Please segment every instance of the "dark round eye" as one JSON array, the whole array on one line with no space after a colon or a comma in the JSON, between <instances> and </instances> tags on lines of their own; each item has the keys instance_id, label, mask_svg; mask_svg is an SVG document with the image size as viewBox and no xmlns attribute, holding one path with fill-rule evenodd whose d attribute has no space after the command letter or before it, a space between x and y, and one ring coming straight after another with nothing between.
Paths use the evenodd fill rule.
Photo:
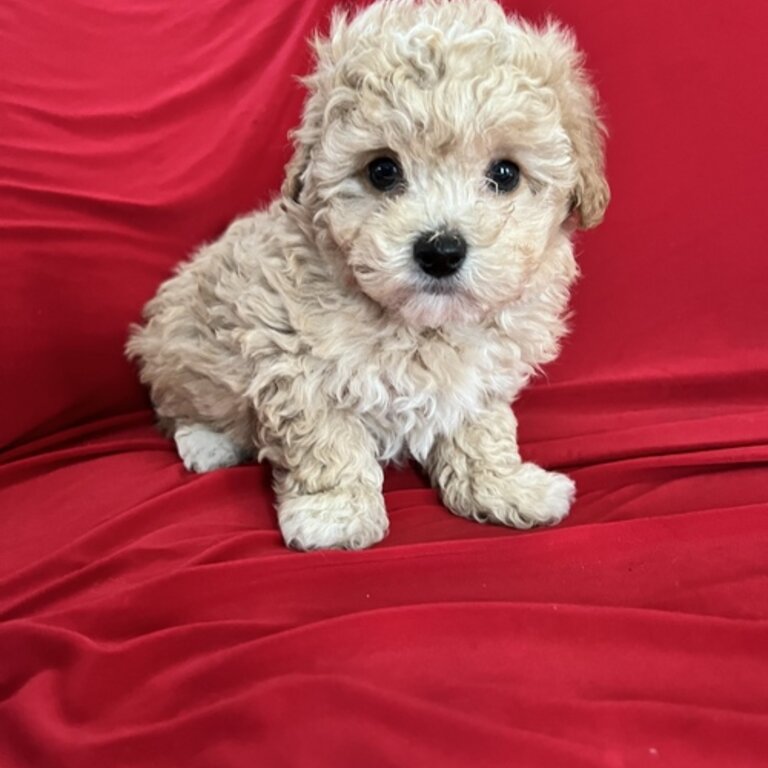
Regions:
<instances>
[{"instance_id":1,"label":"dark round eye","mask_svg":"<svg viewBox=\"0 0 768 768\"><path fill-rule=\"evenodd\" d=\"M509 192L513 190L518 186L520 179L520 170L517 164L510 160L504 159L492 163L486 174L487 178L491 181L494 186L496 192Z\"/></svg>"},{"instance_id":2,"label":"dark round eye","mask_svg":"<svg viewBox=\"0 0 768 768\"><path fill-rule=\"evenodd\" d=\"M389 157L383 156L373 160L367 165L368 176L372 185L378 190L383 191L391 191L401 184L403 180L403 174L399 165L396 161Z\"/></svg>"}]
</instances>

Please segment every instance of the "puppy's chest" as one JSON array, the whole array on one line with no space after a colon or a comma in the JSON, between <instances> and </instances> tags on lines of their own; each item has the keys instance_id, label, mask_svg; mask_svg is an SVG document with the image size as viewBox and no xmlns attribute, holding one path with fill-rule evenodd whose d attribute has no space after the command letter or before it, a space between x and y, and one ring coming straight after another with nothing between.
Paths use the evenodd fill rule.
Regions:
<instances>
[{"instance_id":1,"label":"puppy's chest","mask_svg":"<svg viewBox=\"0 0 768 768\"><path fill-rule=\"evenodd\" d=\"M362 420L376 441L381 460L397 459L408 453L418 460L423 460L437 437L453 433L463 422L476 416L490 400L502 397L511 398L519 384L515 372L514 353L494 339L449 342L438 338L407 346L380 344L372 346L364 355L350 353L334 367L328 392L341 408L354 411Z\"/></svg>"}]
</instances>

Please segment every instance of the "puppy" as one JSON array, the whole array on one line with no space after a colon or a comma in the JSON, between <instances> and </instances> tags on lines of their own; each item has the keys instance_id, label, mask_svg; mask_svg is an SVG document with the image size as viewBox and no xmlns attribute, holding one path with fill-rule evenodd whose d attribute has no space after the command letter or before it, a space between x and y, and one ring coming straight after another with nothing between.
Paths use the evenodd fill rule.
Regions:
<instances>
[{"instance_id":1,"label":"puppy","mask_svg":"<svg viewBox=\"0 0 768 768\"><path fill-rule=\"evenodd\" d=\"M410 456L422 463L450 510L463 517L521 528L558 523L567 513L575 490L570 479L521 460L511 402L540 365L556 357L570 285L577 274L570 238L574 222L584 228L599 224L610 196L603 172L602 126L596 112L596 99L571 34L553 22L539 28L506 14L492 0L382 0L351 19L336 12L327 38L315 40L316 70L306 81L309 92L281 196L266 209L237 219L217 242L205 246L164 283L145 309L146 325L134 329L126 351L138 361L162 425L173 437L186 468L201 473L255 458L272 464L279 525L287 545L300 549L369 547L383 538L389 526L382 496L382 463Z\"/></svg>"}]
</instances>

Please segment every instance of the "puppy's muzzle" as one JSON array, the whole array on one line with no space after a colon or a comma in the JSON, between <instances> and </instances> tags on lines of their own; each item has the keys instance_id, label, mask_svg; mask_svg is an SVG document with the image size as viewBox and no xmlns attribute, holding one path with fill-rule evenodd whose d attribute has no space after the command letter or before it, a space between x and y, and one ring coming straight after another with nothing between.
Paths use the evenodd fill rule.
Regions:
<instances>
[{"instance_id":1,"label":"puppy's muzzle","mask_svg":"<svg viewBox=\"0 0 768 768\"><path fill-rule=\"evenodd\" d=\"M455 274L460 268L466 257L467 249L467 243L461 235L455 232L432 232L422 234L414 244L413 249L414 259L422 271L433 278L444 278Z\"/></svg>"}]
</instances>

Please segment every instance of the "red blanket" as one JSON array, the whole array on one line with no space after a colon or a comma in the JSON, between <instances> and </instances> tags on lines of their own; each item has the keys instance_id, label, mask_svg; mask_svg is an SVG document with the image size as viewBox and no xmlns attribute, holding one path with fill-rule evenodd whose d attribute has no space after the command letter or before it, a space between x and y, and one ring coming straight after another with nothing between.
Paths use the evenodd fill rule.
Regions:
<instances>
[{"instance_id":1,"label":"red blanket","mask_svg":"<svg viewBox=\"0 0 768 768\"><path fill-rule=\"evenodd\" d=\"M768 230L766 225L768 80L765 3L578 0L521 1L516 9L535 19L550 11L575 28L605 103L613 200L605 225L579 239L582 279L574 296L574 328L561 357L518 403L524 456L573 475L580 492L571 516L559 528L522 533L452 518L415 469L388 472L391 536L370 552L297 554L284 549L275 523L268 468L248 466L197 477L184 472L171 444L154 431L146 396L121 353L128 326L174 264L201 241L215 237L233 216L263 203L277 190L303 94L294 77L309 67L304 40L328 15L327 0L155 0L5 0L0 6L0 507L0 767L5 768L116 768L332 766L730 767L768 765Z\"/></svg>"}]
</instances>

